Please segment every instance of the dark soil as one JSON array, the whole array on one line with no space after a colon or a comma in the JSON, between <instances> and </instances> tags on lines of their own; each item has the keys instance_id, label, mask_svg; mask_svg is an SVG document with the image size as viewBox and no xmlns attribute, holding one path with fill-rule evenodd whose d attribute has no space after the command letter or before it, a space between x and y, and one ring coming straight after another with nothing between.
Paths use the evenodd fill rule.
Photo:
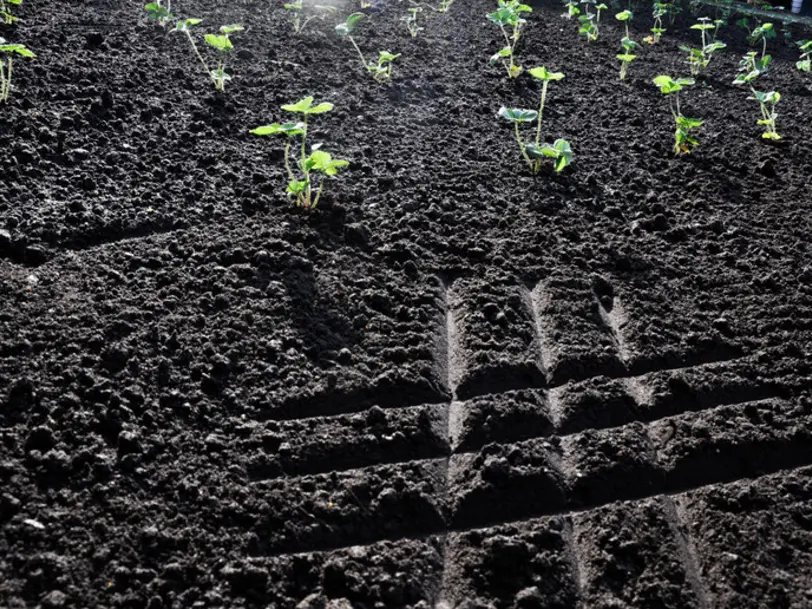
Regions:
<instances>
[{"instance_id":1,"label":"dark soil","mask_svg":"<svg viewBox=\"0 0 812 609\"><path fill-rule=\"evenodd\" d=\"M733 24L719 31L728 47L714 58L703 82L683 92L684 114L706 120L694 155L672 157L672 119L652 77L687 73L679 44L699 44L688 8L657 46L641 50L625 84L617 78L620 31L609 11L599 41L586 45L558 6L536 7L518 49L519 63L566 72L549 90L545 136L571 140L576 160L560 175L523 168L510 125L495 115L500 106L536 107L539 87L526 75L512 82L486 60L501 45L497 28L485 19L492 0L458 0L446 15L421 13L425 31L412 40L401 21L407 4L390 0L360 25L355 39L371 58L380 48L400 53L391 85L376 85L329 23L313 22L295 38L278 2L175 0L175 11L206 19L201 28L241 22L226 94L215 94L183 37L146 22L141 1L24 2L17 28L0 26L0 36L27 44L39 57L15 62L12 103L0 109L0 543L0 607L445 608L751 608L812 606L812 189L812 80L794 69L798 49L780 35L769 43L775 66L758 84L780 91L777 146L759 138L758 107L732 80L748 42ZM336 104L333 112L313 118L311 136L335 156L352 162L313 212L296 209L286 197L281 141L256 138L248 130L284 118L279 106L309 95ZM644 7L637 9L632 34L640 41L652 24ZM792 26L792 40L812 37Z\"/></svg>"}]
</instances>

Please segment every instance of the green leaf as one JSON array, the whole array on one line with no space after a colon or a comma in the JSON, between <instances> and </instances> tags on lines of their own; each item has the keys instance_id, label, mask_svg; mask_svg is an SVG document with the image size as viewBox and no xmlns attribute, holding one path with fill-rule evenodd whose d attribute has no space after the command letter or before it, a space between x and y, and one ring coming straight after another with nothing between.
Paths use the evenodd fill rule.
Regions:
<instances>
[{"instance_id":1,"label":"green leaf","mask_svg":"<svg viewBox=\"0 0 812 609\"><path fill-rule=\"evenodd\" d=\"M565 77L564 73L558 72L549 72L546 67L540 66L528 70L528 73L535 78L542 81L555 81L563 79Z\"/></svg>"},{"instance_id":2,"label":"green leaf","mask_svg":"<svg viewBox=\"0 0 812 609\"><path fill-rule=\"evenodd\" d=\"M21 44L0 44L0 52L14 53L22 56L32 58L37 57L34 53Z\"/></svg>"},{"instance_id":3,"label":"green leaf","mask_svg":"<svg viewBox=\"0 0 812 609\"><path fill-rule=\"evenodd\" d=\"M682 129L686 130L686 131L702 126L703 121L698 119L694 119L682 116L678 116L676 119L676 124Z\"/></svg>"},{"instance_id":4,"label":"green leaf","mask_svg":"<svg viewBox=\"0 0 812 609\"><path fill-rule=\"evenodd\" d=\"M632 54L618 54L617 57L620 60L625 63L631 63L635 58L636 60L636 55Z\"/></svg>"},{"instance_id":5,"label":"green leaf","mask_svg":"<svg viewBox=\"0 0 812 609\"><path fill-rule=\"evenodd\" d=\"M314 100L313 96L309 96L304 98L295 104L286 104L281 106L281 109L288 112L307 113L311 106Z\"/></svg>"},{"instance_id":6,"label":"green leaf","mask_svg":"<svg viewBox=\"0 0 812 609\"><path fill-rule=\"evenodd\" d=\"M558 151L558 159L555 168L556 173L562 171L565 167L571 163L573 157L573 153L570 145L568 141L563 139L557 139L553 145L554 149Z\"/></svg>"},{"instance_id":7,"label":"green leaf","mask_svg":"<svg viewBox=\"0 0 812 609\"><path fill-rule=\"evenodd\" d=\"M379 65L391 62L398 58L401 54L393 54L387 51L379 51L379 59L378 61Z\"/></svg>"},{"instance_id":8,"label":"green leaf","mask_svg":"<svg viewBox=\"0 0 812 609\"><path fill-rule=\"evenodd\" d=\"M623 22L631 20L633 16L632 12L628 10L625 10L615 15L615 18L620 21Z\"/></svg>"},{"instance_id":9,"label":"green leaf","mask_svg":"<svg viewBox=\"0 0 812 609\"><path fill-rule=\"evenodd\" d=\"M654 84L658 87L663 94L667 95L674 92L680 91L682 87L678 81L674 81L669 75L659 75L653 79Z\"/></svg>"},{"instance_id":10,"label":"green leaf","mask_svg":"<svg viewBox=\"0 0 812 609\"><path fill-rule=\"evenodd\" d=\"M364 17L364 13L354 13L349 15L345 22L336 26L335 31L338 35L343 36L348 36L353 32L358 21Z\"/></svg>"},{"instance_id":11,"label":"green leaf","mask_svg":"<svg viewBox=\"0 0 812 609\"><path fill-rule=\"evenodd\" d=\"M22 4L22 0L6 0L8 4L13 5L19 6Z\"/></svg>"},{"instance_id":12,"label":"green leaf","mask_svg":"<svg viewBox=\"0 0 812 609\"><path fill-rule=\"evenodd\" d=\"M220 27L220 33L227 35L244 30L244 27L238 24L234 24L230 25L225 25Z\"/></svg>"},{"instance_id":13,"label":"green leaf","mask_svg":"<svg viewBox=\"0 0 812 609\"><path fill-rule=\"evenodd\" d=\"M287 192L289 196L295 196L305 191L308 185L308 180L293 180L289 182L287 188Z\"/></svg>"},{"instance_id":14,"label":"green leaf","mask_svg":"<svg viewBox=\"0 0 812 609\"><path fill-rule=\"evenodd\" d=\"M527 143L524 148L526 154L532 159L541 159L549 156L544 153L542 148L538 147L533 143Z\"/></svg>"},{"instance_id":15,"label":"green leaf","mask_svg":"<svg viewBox=\"0 0 812 609\"><path fill-rule=\"evenodd\" d=\"M320 114L325 113L331 111L334 107L333 103L323 102L307 110L305 113L309 115L314 114Z\"/></svg>"},{"instance_id":16,"label":"green leaf","mask_svg":"<svg viewBox=\"0 0 812 609\"><path fill-rule=\"evenodd\" d=\"M690 29L699 30L707 30L714 29L715 25L704 23L706 24L695 24L691 26L690 25Z\"/></svg>"},{"instance_id":17,"label":"green leaf","mask_svg":"<svg viewBox=\"0 0 812 609\"><path fill-rule=\"evenodd\" d=\"M801 71L808 72L812 71L812 59L806 60L796 62L796 68Z\"/></svg>"},{"instance_id":18,"label":"green leaf","mask_svg":"<svg viewBox=\"0 0 812 609\"><path fill-rule=\"evenodd\" d=\"M296 123L275 123L268 125L258 127L250 131L252 134L262 136L282 134L291 137L304 134L304 123L298 122Z\"/></svg>"},{"instance_id":19,"label":"green leaf","mask_svg":"<svg viewBox=\"0 0 812 609\"><path fill-rule=\"evenodd\" d=\"M534 110L521 109L517 108L509 108L502 106L498 112L498 116L506 119L512 122L532 122L538 118L538 112Z\"/></svg>"},{"instance_id":20,"label":"green leaf","mask_svg":"<svg viewBox=\"0 0 812 609\"><path fill-rule=\"evenodd\" d=\"M223 53L233 50L233 46L227 35L206 34L205 39L206 43Z\"/></svg>"},{"instance_id":21,"label":"green leaf","mask_svg":"<svg viewBox=\"0 0 812 609\"><path fill-rule=\"evenodd\" d=\"M176 31L186 31L192 27L201 23L202 21L201 19L191 18L185 18L187 19L182 19L176 22L176 26L175 27Z\"/></svg>"},{"instance_id":22,"label":"green leaf","mask_svg":"<svg viewBox=\"0 0 812 609\"><path fill-rule=\"evenodd\" d=\"M782 138L783 137L776 133L769 131L762 133L762 138L776 141L782 139Z\"/></svg>"}]
</instances>

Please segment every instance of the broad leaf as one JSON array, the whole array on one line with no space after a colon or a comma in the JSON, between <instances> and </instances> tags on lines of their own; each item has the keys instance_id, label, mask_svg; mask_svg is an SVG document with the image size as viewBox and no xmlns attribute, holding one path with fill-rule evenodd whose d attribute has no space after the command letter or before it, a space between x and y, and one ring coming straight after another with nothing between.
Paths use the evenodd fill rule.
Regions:
<instances>
[{"instance_id":1,"label":"broad leaf","mask_svg":"<svg viewBox=\"0 0 812 609\"><path fill-rule=\"evenodd\" d=\"M615 15L616 19L622 22L628 21L632 19L633 15L633 14L630 10L625 10Z\"/></svg>"},{"instance_id":2,"label":"broad leaf","mask_svg":"<svg viewBox=\"0 0 812 609\"><path fill-rule=\"evenodd\" d=\"M244 30L244 27L238 24L234 24L230 25L225 25L220 27L220 32L226 35Z\"/></svg>"},{"instance_id":3,"label":"broad leaf","mask_svg":"<svg viewBox=\"0 0 812 609\"><path fill-rule=\"evenodd\" d=\"M206 43L223 53L233 50L233 46L227 35L206 34L205 39Z\"/></svg>"},{"instance_id":4,"label":"broad leaf","mask_svg":"<svg viewBox=\"0 0 812 609\"><path fill-rule=\"evenodd\" d=\"M618 54L617 57L619 60L625 63L631 63L635 58L636 60L636 55L632 54Z\"/></svg>"},{"instance_id":5,"label":"broad leaf","mask_svg":"<svg viewBox=\"0 0 812 609\"><path fill-rule=\"evenodd\" d=\"M497 115L512 122L532 122L538 118L538 112L534 110L521 109L515 108L509 108L502 106Z\"/></svg>"},{"instance_id":6,"label":"broad leaf","mask_svg":"<svg viewBox=\"0 0 812 609\"><path fill-rule=\"evenodd\" d=\"M21 44L0 44L0 52L14 53L22 56L32 58L37 57L34 53Z\"/></svg>"},{"instance_id":7,"label":"broad leaf","mask_svg":"<svg viewBox=\"0 0 812 609\"><path fill-rule=\"evenodd\" d=\"M558 153L558 159L555 167L556 173L561 171L572 162L573 154L569 142L563 139L559 139L554 142L553 147Z\"/></svg>"},{"instance_id":8,"label":"broad leaf","mask_svg":"<svg viewBox=\"0 0 812 609\"><path fill-rule=\"evenodd\" d=\"M282 123L284 124L275 123L268 125L258 127L250 131L253 134L262 136L282 134L290 137L304 134L304 124L299 122L300 123Z\"/></svg>"},{"instance_id":9,"label":"broad leaf","mask_svg":"<svg viewBox=\"0 0 812 609\"><path fill-rule=\"evenodd\" d=\"M320 114L325 113L331 111L334 107L333 103L323 102L310 108L305 113L309 115L314 114Z\"/></svg>"},{"instance_id":10,"label":"broad leaf","mask_svg":"<svg viewBox=\"0 0 812 609\"><path fill-rule=\"evenodd\" d=\"M549 72L546 67L540 66L528 70L528 73L535 78L542 81L555 81L563 79L565 77L564 73L558 72Z\"/></svg>"},{"instance_id":11,"label":"broad leaf","mask_svg":"<svg viewBox=\"0 0 812 609\"><path fill-rule=\"evenodd\" d=\"M307 96L309 97L304 98L295 104L286 104L281 106L282 110L290 112L305 113L309 110L312 105L314 98L311 96Z\"/></svg>"},{"instance_id":12,"label":"broad leaf","mask_svg":"<svg viewBox=\"0 0 812 609\"><path fill-rule=\"evenodd\" d=\"M287 190L288 195L292 196L296 196L305 191L308 185L308 180L293 180L288 183Z\"/></svg>"},{"instance_id":13,"label":"broad leaf","mask_svg":"<svg viewBox=\"0 0 812 609\"><path fill-rule=\"evenodd\" d=\"M353 32L358 21L364 17L364 13L353 13L346 19L344 23L340 24L335 27L335 31L338 35L343 36L348 36Z\"/></svg>"},{"instance_id":14,"label":"broad leaf","mask_svg":"<svg viewBox=\"0 0 812 609\"><path fill-rule=\"evenodd\" d=\"M201 23L202 21L201 19L191 18L182 19L176 22L176 31L186 31L192 27Z\"/></svg>"}]
</instances>

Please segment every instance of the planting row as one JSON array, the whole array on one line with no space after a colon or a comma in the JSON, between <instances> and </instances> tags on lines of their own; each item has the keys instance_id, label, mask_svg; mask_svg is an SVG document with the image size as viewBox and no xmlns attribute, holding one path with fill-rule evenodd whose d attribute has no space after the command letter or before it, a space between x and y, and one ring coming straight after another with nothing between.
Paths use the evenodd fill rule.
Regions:
<instances>
[{"instance_id":1,"label":"planting row","mask_svg":"<svg viewBox=\"0 0 812 609\"><path fill-rule=\"evenodd\" d=\"M533 173L539 173L546 159L551 159L554 171L561 172L573 161L573 151L568 140L560 138L548 144L543 136L543 117L549 84L566 76L541 66L525 70L516 61L517 46L527 21L524 16L533 9L517 0L499 0L498 9L486 17L500 28L505 44L490 60L492 64L503 64L508 78L516 78L525 72L541 83L538 110L503 106L497 114L511 123L523 159ZM335 158L318 144L308 142L308 117L333 110L331 103L317 103L309 96L296 103L283 105L281 109L294 114L294 120L254 128L251 132L259 136L278 135L285 138L284 166L288 177L287 194L300 207L309 209L317 207L327 180L349 165L349 161ZM726 20L701 18L691 28L698 31L701 39L699 47L681 47L688 55L690 77L662 75L656 77L653 82L669 100L669 108L675 122L674 153L679 155L691 152L699 143L695 130L703 125L703 119L684 116L679 93L702 78L715 53L726 46L717 36ZM167 0L146 4L147 16L161 26L183 35L217 91L223 92L231 77L225 67L235 47L231 36L243 30L242 24L222 25L216 32L205 33L203 40L215 55L210 61L198 46L194 32L203 20L174 15ZM774 141L781 139L776 123L776 106L781 98L780 92L756 89L757 81L771 69L771 57L767 52L767 40L776 35L772 23L762 23L748 31L750 43L760 45L760 51L745 54L733 83L747 87L760 108L759 124L764 127L763 138ZM335 27L335 32L346 39L358 54L363 66L377 82L386 83L392 79L393 62L401 55L381 50L377 62L369 62L353 36L358 25L379 7L362 4L362 12L353 13ZM587 0L578 5L571 1L566 2L567 18L579 17L579 33L589 44L599 38L601 11L607 10L606 5ZM621 80L625 80L630 66L643 47L632 39L629 27L633 14L625 9L615 16L624 26L624 35L620 42ZM11 44L0 40L0 49L7 57L0 72L0 101L5 101L10 94L14 55L35 58L32 51L18 43ZM295 34L299 36L312 19L324 19L336 12L334 7L320 6L309 9L299 2L285 5L285 9L291 13ZM657 2L654 6L652 35L644 40L650 45L658 44L666 30L662 20L674 17L679 10L678 4ZM809 71L812 59L812 40L798 42L802 54L797 64L798 70ZM416 20L423 6L410 8L406 21L410 33L415 37L421 29ZM523 123L535 124L534 137L526 139L519 130ZM424 7L442 13L450 8L452 2L443 2L439 7Z\"/></svg>"}]
</instances>

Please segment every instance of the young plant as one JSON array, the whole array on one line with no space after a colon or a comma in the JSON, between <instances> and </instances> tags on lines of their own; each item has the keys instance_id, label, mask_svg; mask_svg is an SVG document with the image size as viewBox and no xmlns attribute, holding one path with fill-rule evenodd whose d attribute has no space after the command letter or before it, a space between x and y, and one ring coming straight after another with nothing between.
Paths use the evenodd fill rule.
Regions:
<instances>
[{"instance_id":1,"label":"young plant","mask_svg":"<svg viewBox=\"0 0 812 609\"><path fill-rule=\"evenodd\" d=\"M599 33L601 11L608 9L607 5L602 3L595 6L596 12L594 15L589 11L589 4L595 4L595 0L583 0L582 3L586 5L585 13L578 17L580 25L579 30L579 34L585 37L588 43L597 40Z\"/></svg>"},{"instance_id":2,"label":"young plant","mask_svg":"<svg viewBox=\"0 0 812 609\"><path fill-rule=\"evenodd\" d=\"M766 48L767 40L775 37L776 34L772 23L764 23L753 30L748 37L749 42L754 45L761 41L762 45L762 51L761 55L763 58L766 54Z\"/></svg>"},{"instance_id":3,"label":"young plant","mask_svg":"<svg viewBox=\"0 0 812 609\"><path fill-rule=\"evenodd\" d=\"M797 42L797 44L800 48L801 52L800 60L796 64L797 69L804 72L812 72L812 40L805 40Z\"/></svg>"},{"instance_id":4,"label":"young plant","mask_svg":"<svg viewBox=\"0 0 812 609\"><path fill-rule=\"evenodd\" d=\"M632 53L639 45L635 42L625 36L621 41L621 45L623 48L623 53L618 54L617 57L620 61L620 75L619 73L620 80L625 80L627 76L630 64L636 59L636 55Z\"/></svg>"},{"instance_id":5,"label":"young plant","mask_svg":"<svg viewBox=\"0 0 812 609\"><path fill-rule=\"evenodd\" d=\"M561 16L570 20L574 17L577 17L581 12L576 3L575 0L564 0L564 5L567 10L567 12Z\"/></svg>"},{"instance_id":6,"label":"young plant","mask_svg":"<svg viewBox=\"0 0 812 609\"><path fill-rule=\"evenodd\" d=\"M739 65L739 73L732 83L736 85L745 84L749 84L763 73L768 71L771 58L770 54L762 57L758 57L756 52L748 52L743 57Z\"/></svg>"},{"instance_id":7,"label":"young plant","mask_svg":"<svg viewBox=\"0 0 812 609\"><path fill-rule=\"evenodd\" d=\"M337 7L326 5L314 5L312 8L315 14L305 15L304 0L293 0L292 2L284 4L284 9L290 11L290 16L289 20L292 24L294 28L294 33L297 35L301 33L309 22L315 19L323 20L329 15L333 14L337 11Z\"/></svg>"},{"instance_id":8,"label":"young plant","mask_svg":"<svg viewBox=\"0 0 812 609\"><path fill-rule=\"evenodd\" d=\"M625 28L625 35L624 39L630 39L629 23L633 17L633 13L629 10L625 10L616 14L615 18L623 24Z\"/></svg>"},{"instance_id":9,"label":"young plant","mask_svg":"<svg viewBox=\"0 0 812 609\"><path fill-rule=\"evenodd\" d=\"M145 9L148 18L155 21L161 26L166 27L175 17L171 13L171 0L156 0L145 5Z\"/></svg>"},{"instance_id":10,"label":"young plant","mask_svg":"<svg viewBox=\"0 0 812 609\"><path fill-rule=\"evenodd\" d=\"M379 58L377 64L371 63L367 65L367 70L372 74L374 79L380 83L386 83L391 80L392 72L392 62L400 56L400 54L393 54L387 51L379 51Z\"/></svg>"},{"instance_id":11,"label":"young plant","mask_svg":"<svg viewBox=\"0 0 812 609\"><path fill-rule=\"evenodd\" d=\"M191 33L191 28L201 23L201 19L188 18L178 20L174 31L184 33L189 41L195 54L202 64L207 75L211 78L216 90L224 91L226 81L231 79L230 75L225 72L225 64L228 54L234 49L228 35L245 29L239 25L228 25L220 27L220 34L205 34L205 42L218 51L218 60L216 69L212 70L200 52Z\"/></svg>"},{"instance_id":12,"label":"young plant","mask_svg":"<svg viewBox=\"0 0 812 609\"><path fill-rule=\"evenodd\" d=\"M541 132L544 108L546 101L547 89L549 82L564 79L564 73L551 73L544 66L533 68L527 72L542 83L539 111L501 107L498 115L513 123L516 139L523 157L531 169L536 174L540 171L543 159L550 158L555 161L554 167L556 172L562 171L566 166L570 164L573 156L569 141L562 139L558 139L551 145L541 143ZM519 129L519 123L537 121L535 141L525 143L522 139Z\"/></svg>"},{"instance_id":13,"label":"young plant","mask_svg":"<svg viewBox=\"0 0 812 609\"><path fill-rule=\"evenodd\" d=\"M3 38L0 38L0 103L7 103L10 95L13 70L13 59L14 55L18 55L28 58L36 58L35 54L23 45L7 43ZM7 59L3 62L3 54L7 55Z\"/></svg>"},{"instance_id":14,"label":"young plant","mask_svg":"<svg viewBox=\"0 0 812 609\"><path fill-rule=\"evenodd\" d=\"M19 21L19 18L12 14L10 6L19 6L22 4L22 0L0 0L0 17L2 17L5 24L10 25Z\"/></svg>"},{"instance_id":15,"label":"young plant","mask_svg":"<svg viewBox=\"0 0 812 609\"><path fill-rule=\"evenodd\" d=\"M675 80L667 75L660 75L653 79L654 83L669 100L669 107L676 124L674 153L678 155L690 153L700 142L689 133L693 130L703 125L701 120L688 118L682 115L680 107L679 94L683 87L693 85L695 81L689 78L679 78Z\"/></svg>"},{"instance_id":16,"label":"young plant","mask_svg":"<svg viewBox=\"0 0 812 609\"><path fill-rule=\"evenodd\" d=\"M291 197L296 197L296 206L311 209L317 207L326 178L336 176L339 169L349 166L349 161L332 158L330 154L321 150L319 145L311 146L310 155L307 154L307 132L309 116L326 113L333 109L333 104L325 102L313 106L314 97L309 96L294 104L281 105L282 110L302 115L302 122L276 123L255 128L250 133L261 136L274 135L284 135L286 139L284 161L289 180L286 192ZM300 157L297 164L300 176L293 171L290 160L290 153L295 137L301 137Z\"/></svg>"},{"instance_id":17,"label":"young plant","mask_svg":"<svg viewBox=\"0 0 812 609\"><path fill-rule=\"evenodd\" d=\"M701 33L701 48L695 48L684 46L680 46L680 50L688 53L688 61L692 76L698 76L709 64L715 51L725 48L727 44L715 40L715 33L718 29L718 24L710 23L710 18L699 18L700 23L692 25L691 29L699 30ZM711 40L708 33L711 29L715 31Z\"/></svg>"},{"instance_id":18,"label":"young plant","mask_svg":"<svg viewBox=\"0 0 812 609\"><path fill-rule=\"evenodd\" d=\"M231 76L225 72L226 59L233 49L232 43L229 37L231 34L245 29L240 25L235 24L220 27L220 34L206 34L205 39L206 43L217 51L218 56L217 63L217 67L211 72L211 76L215 85L216 90L224 91L226 81L231 80Z\"/></svg>"},{"instance_id":19,"label":"young plant","mask_svg":"<svg viewBox=\"0 0 812 609\"><path fill-rule=\"evenodd\" d=\"M759 102L761 111L762 119L758 120L757 124L764 126L765 130L762 134L762 138L774 141L782 139L776 130L775 121L778 115L775 109L776 104L780 101L781 95L776 91L762 92L752 89L753 96L748 98Z\"/></svg>"},{"instance_id":20,"label":"young plant","mask_svg":"<svg viewBox=\"0 0 812 609\"><path fill-rule=\"evenodd\" d=\"M348 17L346 21L335 27L335 32L340 36L345 37L351 42L357 53L365 69L372 74L377 82L384 83L391 80L392 68L392 62L401 55L399 54L393 54L387 51L379 51L379 58L377 63L371 63L367 61L351 34L359 20L364 17L363 13L353 13Z\"/></svg>"},{"instance_id":21,"label":"young plant","mask_svg":"<svg viewBox=\"0 0 812 609\"><path fill-rule=\"evenodd\" d=\"M442 0L438 6L435 10L440 13L446 13L450 8L453 4L455 0Z\"/></svg>"},{"instance_id":22,"label":"young plant","mask_svg":"<svg viewBox=\"0 0 812 609\"><path fill-rule=\"evenodd\" d=\"M418 13L422 12L422 8L420 6L407 9L408 15L402 18L412 38L416 38L420 31L424 30L424 28L418 25L417 18Z\"/></svg>"},{"instance_id":23,"label":"young plant","mask_svg":"<svg viewBox=\"0 0 812 609\"><path fill-rule=\"evenodd\" d=\"M670 5L655 0L652 14L654 21L653 27L651 29L651 35L644 38L644 41L651 45L659 43L662 36L667 30L663 26L663 19L668 13L668 8Z\"/></svg>"},{"instance_id":24,"label":"young plant","mask_svg":"<svg viewBox=\"0 0 812 609\"><path fill-rule=\"evenodd\" d=\"M506 46L490 58L489 62L493 65L501 62L507 71L509 78L515 78L522 72L523 68L515 64L514 58L516 46L520 38L522 28L527 21L522 17L523 13L532 12L532 8L526 4L521 4L519 0L499 0L498 10L487 15L488 19L499 26L505 40Z\"/></svg>"}]
</instances>

